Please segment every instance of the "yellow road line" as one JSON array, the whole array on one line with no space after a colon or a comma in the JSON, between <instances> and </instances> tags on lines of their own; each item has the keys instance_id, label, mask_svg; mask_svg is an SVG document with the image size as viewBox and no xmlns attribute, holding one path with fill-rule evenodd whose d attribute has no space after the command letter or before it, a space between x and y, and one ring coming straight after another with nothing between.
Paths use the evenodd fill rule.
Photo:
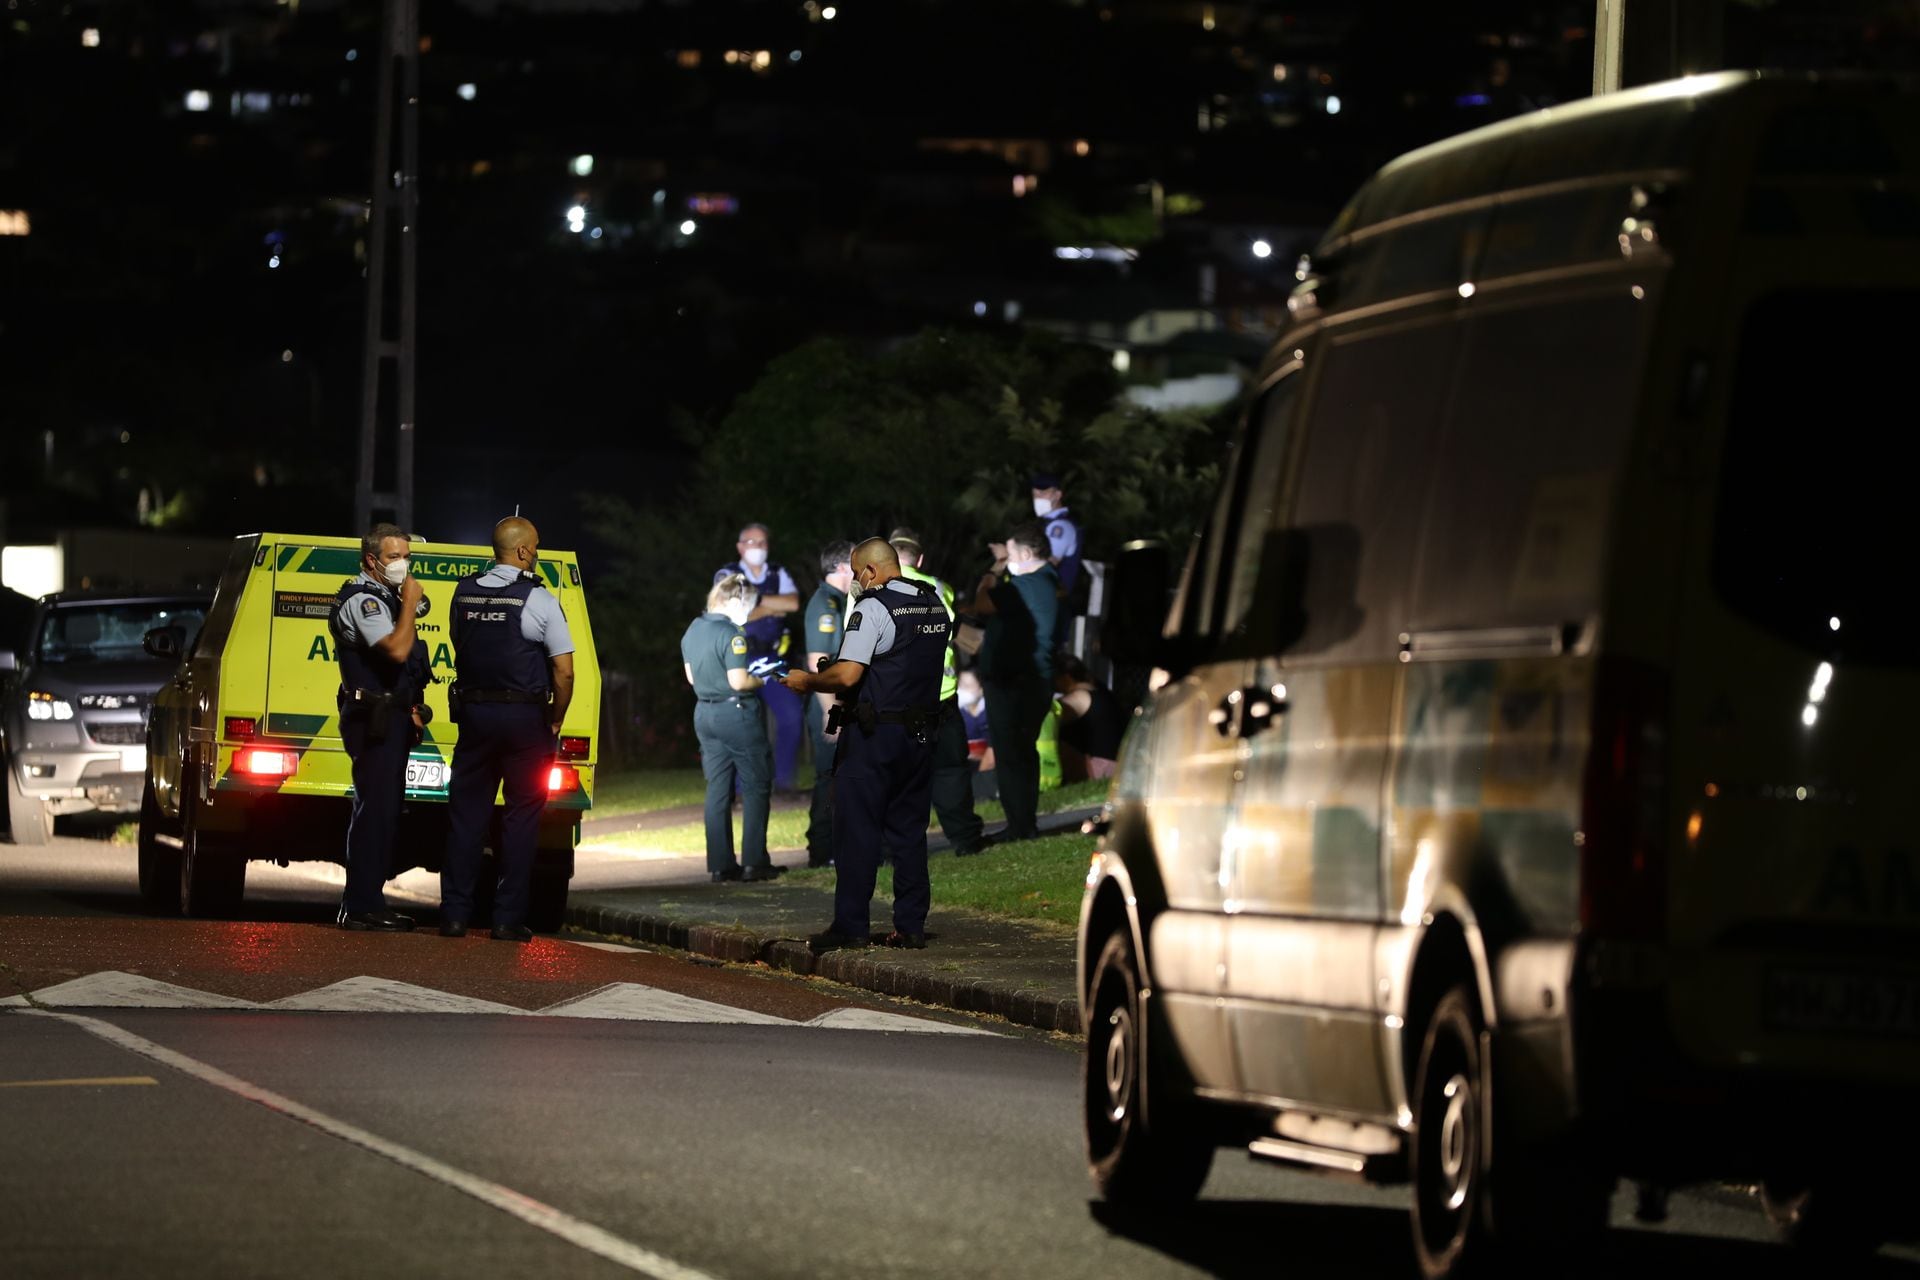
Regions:
<instances>
[{"instance_id":1,"label":"yellow road line","mask_svg":"<svg viewBox=\"0 0 1920 1280\"><path fill-rule=\"evenodd\" d=\"M0 1088L49 1087L129 1086L157 1086L157 1080L149 1076L124 1076L120 1077L77 1078L38 1080L0 1081Z\"/></svg>"}]
</instances>

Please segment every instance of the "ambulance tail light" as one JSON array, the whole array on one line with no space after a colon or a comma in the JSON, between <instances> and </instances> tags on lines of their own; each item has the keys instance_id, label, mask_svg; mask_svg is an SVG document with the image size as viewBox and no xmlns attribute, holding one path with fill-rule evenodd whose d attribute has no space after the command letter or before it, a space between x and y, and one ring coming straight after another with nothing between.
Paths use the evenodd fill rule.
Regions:
<instances>
[{"instance_id":1,"label":"ambulance tail light","mask_svg":"<svg viewBox=\"0 0 1920 1280\"><path fill-rule=\"evenodd\" d=\"M230 740L246 741L256 736L258 728L257 719L252 717L226 717L224 721L224 736Z\"/></svg>"},{"instance_id":2,"label":"ambulance tail light","mask_svg":"<svg viewBox=\"0 0 1920 1280\"><path fill-rule=\"evenodd\" d=\"M288 777L297 772L300 753L293 751L249 747L237 752L235 758L235 771L253 777Z\"/></svg>"},{"instance_id":3,"label":"ambulance tail light","mask_svg":"<svg viewBox=\"0 0 1920 1280\"><path fill-rule=\"evenodd\" d=\"M564 761L569 760L584 760L590 757L590 738L585 736L562 736L559 741L559 758Z\"/></svg>"},{"instance_id":4,"label":"ambulance tail light","mask_svg":"<svg viewBox=\"0 0 1920 1280\"><path fill-rule=\"evenodd\" d=\"M550 794L559 794L580 790L580 781L578 771L570 765L556 764L550 768L548 779L548 790Z\"/></svg>"},{"instance_id":5,"label":"ambulance tail light","mask_svg":"<svg viewBox=\"0 0 1920 1280\"><path fill-rule=\"evenodd\" d=\"M1668 770L1669 692L1667 678L1644 664L1602 657L1595 672L1592 731L1583 789L1581 828L1576 838L1580 848L1580 907L1582 930L1595 937L1653 941L1663 936L1667 920L1668 840L1664 829Z\"/></svg>"}]
</instances>

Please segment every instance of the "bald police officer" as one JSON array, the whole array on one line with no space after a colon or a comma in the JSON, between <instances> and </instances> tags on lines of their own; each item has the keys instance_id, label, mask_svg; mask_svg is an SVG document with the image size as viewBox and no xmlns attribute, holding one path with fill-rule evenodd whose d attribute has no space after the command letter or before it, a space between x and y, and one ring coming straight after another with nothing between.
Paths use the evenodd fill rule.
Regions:
<instances>
[{"instance_id":1,"label":"bald police officer","mask_svg":"<svg viewBox=\"0 0 1920 1280\"><path fill-rule=\"evenodd\" d=\"M493 532L494 567L457 583L450 625L457 675L449 700L458 705L460 728L449 787L449 835L442 877L442 936L464 937L473 916L475 887L497 787L505 790L491 937L523 943L533 936L526 924L540 813L546 803L548 773L556 758L556 738L573 694L573 642L559 602L537 576L539 536L531 522L516 516L498 522Z\"/></svg>"},{"instance_id":2,"label":"bald police officer","mask_svg":"<svg viewBox=\"0 0 1920 1280\"><path fill-rule=\"evenodd\" d=\"M885 540L873 537L855 547L850 562L859 596L842 638L839 660L822 672L790 672L784 682L798 694L828 691L851 696L851 715L840 733L834 768L833 831L836 866L835 914L830 928L809 941L815 951L868 945L871 900L883 852L894 859L894 930L885 940L888 946L923 948L930 895L927 868L927 821L941 677L952 626L947 611L932 588L901 575L898 555Z\"/></svg>"},{"instance_id":3,"label":"bald police officer","mask_svg":"<svg viewBox=\"0 0 1920 1280\"><path fill-rule=\"evenodd\" d=\"M414 920L387 909L382 888L391 875L394 838L405 790L405 772L413 730L419 726L421 693L430 677L425 646L416 636L416 616L423 603L423 589L410 573L409 536L395 524L376 524L362 539L362 573L341 587L329 623L342 677L337 699L341 739L351 759L353 795L346 854L347 880L336 922L347 930L410 931Z\"/></svg>"}]
</instances>

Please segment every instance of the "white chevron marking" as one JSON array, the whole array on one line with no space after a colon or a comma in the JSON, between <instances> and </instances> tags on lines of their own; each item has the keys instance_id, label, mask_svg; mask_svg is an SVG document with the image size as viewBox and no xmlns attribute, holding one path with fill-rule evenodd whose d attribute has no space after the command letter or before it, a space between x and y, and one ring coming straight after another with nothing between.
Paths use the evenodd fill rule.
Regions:
<instances>
[{"instance_id":1,"label":"white chevron marking","mask_svg":"<svg viewBox=\"0 0 1920 1280\"><path fill-rule=\"evenodd\" d=\"M318 989L272 1001L259 1007L278 1010L401 1013L442 1013L519 1015L525 1011L500 1003L463 996L389 979L361 976L343 980Z\"/></svg>"},{"instance_id":2,"label":"white chevron marking","mask_svg":"<svg viewBox=\"0 0 1920 1280\"><path fill-rule=\"evenodd\" d=\"M614 983L537 1011L544 1016L638 1020L684 1023L722 1023L796 1026L803 1025L790 1020L691 997L635 983Z\"/></svg>"},{"instance_id":3,"label":"white chevron marking","mask_svg":"<svg viewBox=\"0 0 1920 1280\"><path fill-rule=\"evenodd\" d=\"M118 971L103 971L33 992L33 1001L41 1005L57 1007L182 1008L255 1008L252 1002L175 985L160 980Z\"/></svg>"}]
</instances>

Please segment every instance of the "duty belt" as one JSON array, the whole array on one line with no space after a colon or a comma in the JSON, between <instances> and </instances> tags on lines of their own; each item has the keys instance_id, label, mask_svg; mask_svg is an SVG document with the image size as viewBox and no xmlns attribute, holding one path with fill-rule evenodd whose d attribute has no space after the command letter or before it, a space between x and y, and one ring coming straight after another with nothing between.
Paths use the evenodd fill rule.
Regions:
<instances>
[{"instance_id":1,"label":"duty belt","mask_svg":"<svg viewBox=\"0 0 1920 1280\"><path fill-rule=\"evenodd\" d=\"M463 688L458 691L461 702L469 704L492 703L546 706L550 700L550 694L505 690L468 690Z\"/></svg>"},{"instance_id":2,"label":"duty belt","mask_svg":"<svg viewBox=\"0 0 1920 1280\"><path fill-rule=\"evenodd\" d=\"M859 703L850 707L845 704L837 704L831 709L829 717L829 732L836 732L840 725L850 720L859 726L864 736L870 737L879 725L894 724L906 726L918 743L932 742L932 733L941 715L941 706L937 705L884 711L876 708L870 703Z\"/></svg>"},{"instance_id":3,"label":"duty belt","mask_svg":"<svg viewBox=\"0 0 1920 1280\"><path fill-rule=\"evenodd\" d=\"M342 685L337 693L341 701L352 704L368 718L368 739L374 743L385 742L390 729L394 712L403 709L410 710L413 704L400 690L382 692L363 688L352 688Z\"/></svg>"}]
</instances>

